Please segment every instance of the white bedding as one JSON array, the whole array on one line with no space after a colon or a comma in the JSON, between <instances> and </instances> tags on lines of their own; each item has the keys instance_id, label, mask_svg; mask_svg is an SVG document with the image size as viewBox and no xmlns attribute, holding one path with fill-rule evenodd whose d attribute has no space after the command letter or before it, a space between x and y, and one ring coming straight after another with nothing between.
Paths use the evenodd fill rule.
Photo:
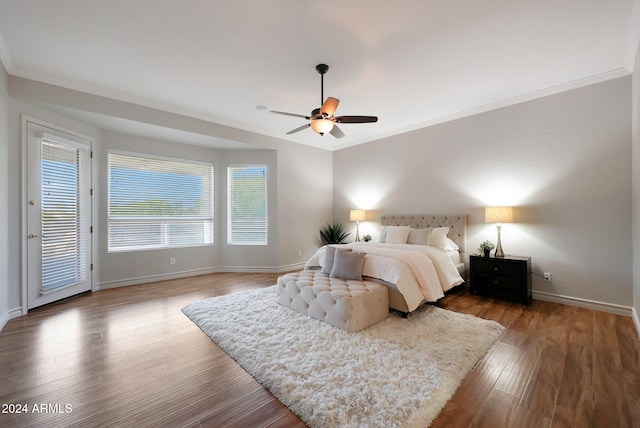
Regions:
<instances>
[{"instance_id":1,"label":"white bedding","mask_svg":"<svg viewBox=\"0 0 640 428\"><path fill-rule=\"evenodd\" d=\"M446 255L450 258L455 265L462 263L461 256L459 251L451 250L447 251L445 251Z\"/></svg>"},{"instance_id":2,"label":"white bedding","mask_svg":"<svg viewBox=\"0 0 640 428\"><path fill-rule=\"evenodd\" d=\"M395 285L404 298L410 311L414 310L424 301L432 302L436 301L444 296L444 292L464 282L449 253L436 248L422 245L404 244L353 243L335 246L339 248L348 248L353 251L366 253L362 275L381 280ZM305 269L323 266L326 247L321 247L307 262Z\"/></svg>"}]
</instances>

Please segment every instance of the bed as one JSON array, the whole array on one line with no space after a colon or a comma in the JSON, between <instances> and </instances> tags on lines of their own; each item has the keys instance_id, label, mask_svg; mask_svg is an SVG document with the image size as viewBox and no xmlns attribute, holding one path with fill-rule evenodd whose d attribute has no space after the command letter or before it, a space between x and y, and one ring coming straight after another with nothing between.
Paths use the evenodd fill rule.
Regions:
<instances>
[{"instance_id":1,"label":"bed","mask_svg":"<svg viewBox=\"0 0 640 428\"><path fill-rule=\"evenodd\" d=\"M447 291L463 283L466 272L465 262L466 256L466 215L386 215L381 217L381 224L383 231L378 242L364 242L334 245L321 247L306 263L305 269L322 269L328 248L333 247L349 251L366 253L361 273L364 279L380 282L389 288L389 307L405 313L411 312L425 302L435 302L444 296Z\"/></svg>"}]
</instances>

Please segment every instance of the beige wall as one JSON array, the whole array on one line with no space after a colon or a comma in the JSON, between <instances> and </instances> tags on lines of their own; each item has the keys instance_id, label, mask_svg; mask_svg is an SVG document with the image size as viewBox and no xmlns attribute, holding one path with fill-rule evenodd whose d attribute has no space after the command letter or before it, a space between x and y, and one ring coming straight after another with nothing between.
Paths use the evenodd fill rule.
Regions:
<instances>
[{"instance_id":1,"label":"beige wall","mask_svg":"<svg viewBox=\"0 0 640 428\"><path fill-rule=\"evenodd\" d=\"M333 179L332 152L324 150L310 150L306 147L301 145L295 145L286 149L278 151L278 204L277 208L279 224L278 231L278 256L282 266L305 262L313 255L319 246L319 231L321 227L332 220Z\"/></svg>"},{"instance_id":2,"label":"beige wall","mask_svg":"<svg viewBox=\"0 0 640 428\"><path fill-rule=\"evenodd\" d=\"M627 77L575 90L341 150L334 153L334 214L336 219L348 225L348 209L361 208L390 214L432 213L437 214L464 213L468 215L468 251L473 252L484 239L496 240L496 226L484 224L483 207L493 205L512 205L516 207L516 223L503 226L502 242L506 253L532 256L534 275L533 288L539 298L558 296L617 305L630 309L633 297L631 249L631 79ZM374 223L364 223L360 229L361 234L371 231L375 238L377 231ZM543 272L552 272L552 283L545 282L540 278Z\"/></svg>"}]
</instances>

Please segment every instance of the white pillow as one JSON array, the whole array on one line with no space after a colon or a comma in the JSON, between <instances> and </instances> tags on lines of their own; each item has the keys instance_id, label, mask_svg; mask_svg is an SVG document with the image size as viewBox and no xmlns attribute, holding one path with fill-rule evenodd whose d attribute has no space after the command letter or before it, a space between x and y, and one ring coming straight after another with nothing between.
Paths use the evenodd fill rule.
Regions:
<instances>
[{"instance_id":1,"label":"white pillow","mask_svg":"<svg viewBox=\"0 0 640 428\"><path fill-rule=\"evenodd\" d=\"M432 228L420 229L415 229L411 228L408 237L407 243L417 245L428 245L428 240L430 233L431 235Z\"/></svg>"},{"instance_id":2,"label":"white pillow","mask_svg":"<svg viewBox=\"0 0 640 428\"><path fill-rule=\"evenodd\" d=\"M445 241L444 248L445 251L457 251L459 250L459 246L450 238L449 237L445 237Z\"/></svg>"},{"instance_id":3,"label":"white pillow","mask_svg":"<svg viewBox=\"0 0 640 428\"><path fill-rule=\"evenodd\" d=\"M441 227L437 228L434 228L429 236L428 241L428 245L440 249L445 250L446 236L449 230L449 227Z\"/></svg>"},{"instance_id":4,"label":"white pillow","mask_svg":"<svg viewBox=\"0 0 640 428\"><path fill-rule=\"evenodd\" d=\"M385 243L396 244L406 244L410 230L410 226L387 226L386 230L386 234Z\"/></svg>"}]
</instances>

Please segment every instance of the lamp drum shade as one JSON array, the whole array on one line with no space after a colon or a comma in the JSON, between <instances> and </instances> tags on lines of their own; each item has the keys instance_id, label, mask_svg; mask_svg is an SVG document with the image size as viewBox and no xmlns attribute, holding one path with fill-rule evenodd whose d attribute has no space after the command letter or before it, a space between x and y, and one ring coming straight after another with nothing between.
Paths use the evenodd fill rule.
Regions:
<instances>
[{"instance_id":1,"label":"lamp drum shade","mask_svg":"<svg viewBox=\"0 0 640 428\"><path fill-rule=\"evenodd\" d=\"M365 210L350 210L350 221L364 221L366 216Z\"/></svg>"},{"instance_id":2,"label":"lamp drum shade","mask_svg":"<svg viewBox=\"0 0 640 428\"><path fill-rule=\"evenodd\" d=\"M496 207L485 207L485 223L513 223L513 211L512 207L508 206L500 206Z\"/></svg>"}]
</instances>

